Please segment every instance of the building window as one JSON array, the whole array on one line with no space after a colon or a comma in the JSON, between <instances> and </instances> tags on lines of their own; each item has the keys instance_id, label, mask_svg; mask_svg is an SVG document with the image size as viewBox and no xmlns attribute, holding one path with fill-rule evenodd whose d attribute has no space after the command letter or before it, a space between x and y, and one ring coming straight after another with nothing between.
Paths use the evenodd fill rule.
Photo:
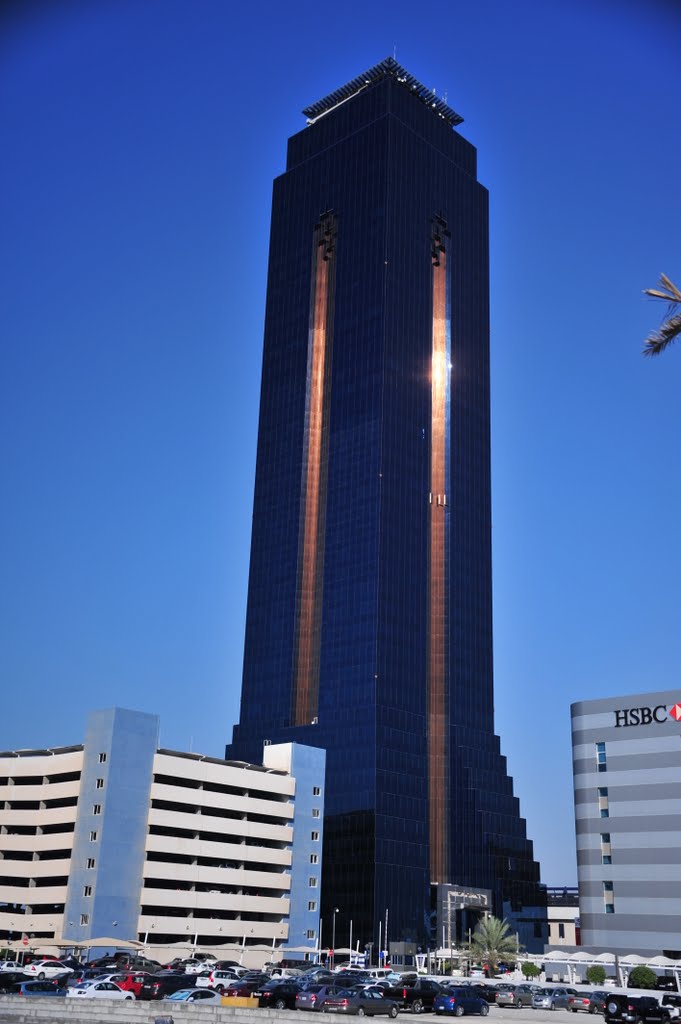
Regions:
<instances>
[{"instance_id":1,"label":"building window","mask_svg":"<svg viewBox=\"0 0 681 1024\"><path fill-rule=\"evenodd\" d=\"M309 911L313 912L317 910L317 905L316 901L309 901L308 904L308 911Z\"/></svg>"},{"instance_id":2,"label":"building window","mask_svg":"<svg viewBox=\"0 0 681 1024\"><path fill-rule=\"evenodd\" d=\"M90 869L94 869L96 863L94 858L88 858L87 861L87 868Z\"/></svg>"},{"instance_id":3,"label":"building window","mask_svg":"<svg viewBox=\"0 0 681 1024\"><path fill-rule=\"evenodd\" d=\"M89 842L93 842L97 841L97 832L95 831L90 831L89 836Z\"/></svg>"},{"instance_id":4,"label":"building window","mask_svg":"<svg viewBox=\"0 0 681 1024\"><path fill-rule=\"evenodd\" d=\"M309 939L313 939L317 936L316 935L315 931L311 929L308 929L306 933L306 937Z\"/></svg>"},{"instance_id":5,"label":"building window","mask_svg":"<svg viewBox=\"0 0 681 1024\"><path fill-rule=\"evenodd\" d=\"M318 808L313 808L312 811L312 817L315 818L319 818L320 816L320 809Z\"/></svg>"},{"instance_id":6,"label":"building window","mask_svg":"<svg viewBox=\"0 0 681 1024\"><path fill-rule=\"evenodd\" d=\"M312 831L311 834L311 840L314 841L319 841L319 832L317 831Z\"/></svg>"},{"instance_id":7,"label":"building window","mask_svg":"<svg viewBox=\"0 0 681 1024\"><path fill-rule=\"evenodd\" d=\"M310 877L309 878L309 887L317 887L318 881L316 877L312 876Z\"/></svg>"},{"instance_id":8,"label":"building window","mask_svg":"<svg viewBox=\"0 0 681 1024\"><path fill-rule=\"evenodd\" d=\"M102 778L97 778L96 783L96 788L99 789L103 789L104 787L104 779Z\"/></svg>"},{"instance_id":9,"label":"building window","mask_svg":"<svg viewBox=\"0 0 681 1024\"><path fill-rule=\"evenodd\" d=\"M612 859L611 855L607 854L602 854L602 864L605 865L611 865L612 863Z\"/></svg>"},{"instance_id":10,"label":"building window","mask_svg":"<svg viewBox=\"0 0 681 1024\"><path fill-rule=\"evenodd\" d=\"M614 886L612 880L603 880L603 896L605 913L615 913L614 902Z\"/></svg>"},{"instance_id":11,"label":"building window","mask_svg":"<svg viewBox=\"0 0 681 1024\"><path fill-rule=\"evenodd\" d=\"M80 924L81 926L85 926L89 924L89 915L87 914L81 914L80 917Z\"/></svg>"},{"instance_id":12,"label":"building window","mask_svg":"<svg viewBox=\"0 0 681 1024\"><path fill-rule=\"evenodd\" d=\"M601 818L605 818L609 817L609 806L608 787L598 787L598 804Z\"/></svg>"},{"instance_id":13,"label":"building window","mask_svg":"<svg viewBox=\"0 0 681 1024\"><path fill-rule=\"evenodd\" d=\"M93 812L92 810L93 815L100 815L101 813L101 805L99 804L94 804L93 807Z\"/></svg>"},{"instance_id":14,"label":"building window","mask_svg":"<svg viewBox=\"0 0 681 1024\"><path fill-rule=\"evenodd\" d=\"M607 771L607 767L606 746L604 742L596 742L597 763L598 771L603 772Z\"/></svg>"},{"instance_id":15,"label":"building window","mask_svg":"<svg viewBox=\"0 0 681 1024\"><path fill-rule=\"evenodd\" d=\"M558 925L558 936L561 940L565 938L565 926L563 922L559 922Z\"/></svg>"},{"instance_id":16,"label":"building window","mask_svg":"<svg viewBox=\"0 0 681 1024\"><path fill-rule=\"evenodd\" d=\"M104 752L100 752L99 755L99 764L106 763L107 759L107 754Z\"/></svg>"},{"instance_id":17,"label":"building window","mask_svg":"<svg viewBox=\"0 0 681 1024\"><path fill-rule=\"evenodd\" d=\"M317 864L319 859L317 854L311 854L310 857L310 863L313 864Z\"/></svg>"},{"instance_id":18,"label":"building window","mask_svg":"<svg viewBox=\"0 0 681 1024\"><path fill-rule=\"evenodd\" d=\"M600 833L601 847L601 856L603 865L608 865L612 864L611 851L610 833Z\"/></svg>"},{"instance_id":19,"label":"building window","mask_svg":"<svg viewBox=\"0 0 681 1024\"><path fill-rule=\"evenodd\" d=\"M86 897L91 897L92 895L92 886L89 885L85 885L83 889L83 896Z\"/></svg>"},{"instance_id":20,"label":"building window","mask_svg":"<svg viewBox=\"0 0 681 1024\"><path fill-rule=\"evenodd\" d=\"M321 787L317 786L313 786L313 796L320 796L321 794Z\"/></svg>"}]
</instances>

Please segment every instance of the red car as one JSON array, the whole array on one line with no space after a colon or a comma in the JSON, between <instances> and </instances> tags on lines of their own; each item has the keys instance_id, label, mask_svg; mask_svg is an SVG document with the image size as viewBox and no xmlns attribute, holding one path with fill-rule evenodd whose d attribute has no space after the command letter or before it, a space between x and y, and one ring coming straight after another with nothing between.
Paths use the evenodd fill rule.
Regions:
<instances>
[{"instance_id":1,"label":"red car","mask_svg":"<svg viewBox=\"0 0 681 1024\"><path fill-rule=\"evenodd\" d=\"M136 999L140 997L140 991L144 982L152 976L146 972L132 972L124 971L124 972L108 975L105 979L112 982L125 991L131 991L134 995Z\"/></svg>"}]
</instances>

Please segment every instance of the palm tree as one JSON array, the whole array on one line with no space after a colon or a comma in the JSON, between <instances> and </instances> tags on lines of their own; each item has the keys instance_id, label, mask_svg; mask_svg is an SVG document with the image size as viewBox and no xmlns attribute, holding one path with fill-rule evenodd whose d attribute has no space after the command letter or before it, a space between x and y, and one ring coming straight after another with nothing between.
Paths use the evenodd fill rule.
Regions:
<instances>
[{"instance_id":1,"label":"palm tree","mask_svg":"<svg viewBox=\"0 0 681 1024\"><path fill-rule=\"evenodd\" d=\"M481 919L478 923L469 945L469 949L472 955L488 965L490 977L495 974L500 961L507 957L516 957L520 950L516 934L511 934L511 928L507 920L489 916Z\"/></svg>"},{"instance_id":2,"label":"palm tree","mask_svg":"<svg viewBox=\"0 0 681 1024\"><path fill-rule=\"evenodd\" d=\"M643 352L644 356L654 356L658 355L681 334L681 290L663 273L660 278L660 288L645 289L644 293L654 298L664 300L668 305L665 317L659 329L649 334L645 342Z\"/></svg>"}]
</instances>

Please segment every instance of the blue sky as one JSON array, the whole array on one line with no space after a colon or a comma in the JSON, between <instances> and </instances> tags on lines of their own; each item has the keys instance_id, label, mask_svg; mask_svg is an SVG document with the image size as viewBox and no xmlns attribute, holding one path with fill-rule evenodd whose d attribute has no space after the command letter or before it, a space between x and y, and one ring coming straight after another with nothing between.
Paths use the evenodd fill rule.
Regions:
<instances>
[{"instance_id":1,"label":"blue sky","mask_svg":"<svg viewBox=\"0 0 681 1024\"><path fill-rule=\"evenodd\" d=\"M664 271L679 282L681 208L678 56L681 27L671 4L596 0L457 0L441 5L357 2L234 5L220 0L69 3L6 5L0 35L0 129L2 133L0 276L0 545L0 748L78 743L88 710L115 704L160 713L163 745L220 755L238 715L272 178L284 170L286 137L305 126L300 110L391 53L464 116L461 133L479 148L479 179L490 189L496 721L547 884L575 884L569 734L570 701L677 686L681 652L678 612L679 406L681 351L652 362L640 357L641 342L663 312L641 294Z\"/></svg>"}]
</instances>

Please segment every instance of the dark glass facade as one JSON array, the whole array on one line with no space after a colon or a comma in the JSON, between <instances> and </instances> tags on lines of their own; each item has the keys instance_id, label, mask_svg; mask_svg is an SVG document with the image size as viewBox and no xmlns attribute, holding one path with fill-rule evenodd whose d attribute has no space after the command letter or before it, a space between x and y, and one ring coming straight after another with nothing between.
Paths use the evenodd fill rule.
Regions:
<instances>
[{"instance_id":1,"label":"dark glass facade","mask_svg":"<svg viewBox=\"0 0 681 1024\"><path fill-rule=\"evenodd\" d=\"M265 739L323 746L328 751L321 916L329 922L336 906L339 945L352 919L355 939L376 944L388 911L388 940L432 944L432 883L489 889L496 913L510 915L526 946L542 948L540 877L493 726L487 192L476 180L476 150L455 131L444 104L426 102L423 89L390 59L314 110L315 121L289 140L287 170L274 184L259 432L241 712L227 756L255 762Z\"/></svg>"}]
</instances>

